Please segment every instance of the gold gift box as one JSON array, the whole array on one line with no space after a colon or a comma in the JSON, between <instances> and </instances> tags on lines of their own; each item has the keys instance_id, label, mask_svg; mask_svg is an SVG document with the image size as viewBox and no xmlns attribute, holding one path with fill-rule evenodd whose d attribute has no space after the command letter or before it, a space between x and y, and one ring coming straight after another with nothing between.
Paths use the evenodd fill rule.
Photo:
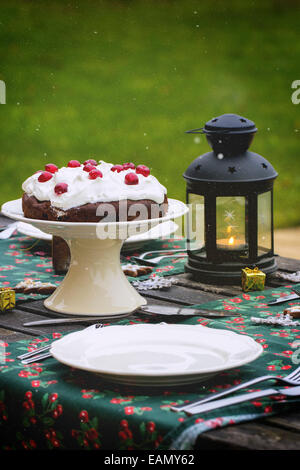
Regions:
<instances>
[{"instance_id":1,"label":"gold gift box","mask_svg":"<svg viewBox=\"0 0 300 470\"><path fill-rule=\"evenodd\" d=\"M3 312L10 309L14 308L16 303L15 295L15 291L13 289L9 288L0 288L0 311Z\"/></svg>"},{"instance_id":2,"label":"gold gift box","mask_svg":"<svg viewBox=\"0 0 300 470\"><path fill-rule=\"evenodd\" d=\"M247 268L242 269L242 289L244 292L260 290L264 290L265 284L266 274L261 271L256 267L253 269L251 269L247 267Z\"/></svg>"}]
</instances>

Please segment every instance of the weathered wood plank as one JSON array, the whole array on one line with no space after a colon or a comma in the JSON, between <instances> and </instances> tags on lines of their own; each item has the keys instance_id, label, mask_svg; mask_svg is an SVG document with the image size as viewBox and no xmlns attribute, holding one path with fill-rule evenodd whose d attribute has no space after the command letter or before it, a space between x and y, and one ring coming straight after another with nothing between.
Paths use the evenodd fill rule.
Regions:
<instances>
[{"instance_id":1,"label":"weathered wood plank","mask_svg":"<svg viewBox=\"0 0 300 470\"><path fill-rule=\"evenodd\" d=\"M204 292L222 296L230 296L230 297L239 295L242 291L241 286L234 285L232 286L219 286L211 284L205 284L195 280L193 278L190 274L186 273L175 276L179 283L177 285L189 288L190 289L200 290Z\"/></svg>"},{"instance_id":2,"label":"weathered wood plank","mask_svg":"<svg viewBox=\"0 0 300 470\"><path fill-rule=\"evenodd\" d=\"M225 428L221 428L201 434L197 440L196 449L199 450L284 450L299 450L299 442L300 438L299 433L263 424L265 422L260 420L255 422L236 425Z\"/></svg>"},{"instance_id":3,"label":"weathered wood plank","mask_svg":"<svg viewBox=\"0 0 300 470\"><path fill-rule=\"evenodd\" d=\"M300 260L292 259L291 258L277 257L276 259L277 261L278 269L282 271L292 272L299 271L300 269Z\"/></svg>"},{"instance_id":4,"label":"weathered wood plank","mask_svg":"<svg viewBox=\"0 0 300 470\"><path fill-rule=\"evenodd\" d=\"M138 291L142 296L148 299L148 303L151 303L154 299L177 304L190 305L205 303L222 297L222 295L217 295L217 294L189 288L175 285L166 290L156 290ZM45 308L43 304L43 300L36 300L36 301L19 304L18 308L28 312L33 312L38 315L45 315L49 317L57 317L60 315L55 312L53 312Z\"/></svg>"},{"instance_id":5,"label":"weathered wood plank","mask_svg":"<svg viewBox=\"0 0 300 470\"><path fill-rule=\"evenodd\" d=\"M169 301L178 304L188 305L201 304L212 301L223 297L217 294L195 289L191 289L177 285L175 285L170 288L166 290L157 290L139 291L140 294L150 299L160 299L164 301Z\"/></svg>"},{"instance_id":6,"label":"weathered wood plank","mask_svg":"<svg viewBox=\"0 0 300 470\"><path fill-rule=\"evenodd\" d=\"M35 300L31 301L26 301L18 303L17 308L20 310L22 310L34 313L38 315L47 315L48 317L52 317L56 318L60 315L59 314L46 308L43 303L45 301L41 300ZM168 301L167 299L162 299L163 304L173 304L172 300ZM152 298L151 303L158 304L160 303L159 299L157 300Z\"/></svg>"},{"instance_id":7,"label":"weathered wood plank","mask_svg":"<svg viewBox=\"0 0 300 470\"><path fill-rule=\"evenodd\" d=\"M44 306L44 300L38 300L28 301L28 300L23 303L24 302L18 302L16 308L18 310L25 312L30 312L35 314L36 315L48 317L52 318L56 318L60 316L59 313L49 310Z\"/></svg>"},{"instance_id":8,"label":"weathered wood plank","mask_svg":"<svg viewBox=\"0 0 300 470\"><path fill-rule=\"evenodd\" d=\"M290 412L283 414L285 415L280 415L268 418L265 421L266 424L270 424L281 428L300 433L300 411L292 411ZM299 449L300 447L300 434L299 436ZM299 407L300 409L300 405L299 403Z\"/></svg>"},{"instance_id":9,"label":"weathered wood plank","mask_svg":"<svg viewBox=\"0 0 300 470\"><path fill-rule=\"evenodd\" d=\"M42 336L46 334L50 334L58 331L63 332L72 331L69 326L65 325L49 326L45 332L45 328L39 327L27 327L23 326L23 323L38 320L45 319L48 317L40 315L38 316L30 312L22 311L24 310L13 309L9 313L0 315L0 327L9 330L16 332L25 333L26 335L37 336ZM81 326L77 324L78 330Z\"/></svg>"},{"instance_id":10,"label":"weathered wood plank","mask_svg":"<svg viewBox=\"0 0 300 470\"><path fill-rule=\"evenodd\" d=\"M1 328L0 329L0 337L1 341L4 341L8 343L11 342L13 342L25 339L29 340L32 339L32 335L30 335L22 333L7 329Z\"/></svg>"}]
</instances>

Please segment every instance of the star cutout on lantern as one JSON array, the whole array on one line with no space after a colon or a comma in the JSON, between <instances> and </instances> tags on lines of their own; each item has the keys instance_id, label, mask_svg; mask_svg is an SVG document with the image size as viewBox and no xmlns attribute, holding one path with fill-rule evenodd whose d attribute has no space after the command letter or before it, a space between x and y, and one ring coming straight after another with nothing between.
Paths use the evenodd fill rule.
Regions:
<instances>
[{"instance_id":1,"label":"star cutout on lantern","mask_svg":"<svg viewBox=\"0 0 300 470\"><path fill-rule=\"evenodd\" d=\"M228 171L231 173L237 172L236 171L235 167L228 167Z\"/></svg>"}]
</instances>

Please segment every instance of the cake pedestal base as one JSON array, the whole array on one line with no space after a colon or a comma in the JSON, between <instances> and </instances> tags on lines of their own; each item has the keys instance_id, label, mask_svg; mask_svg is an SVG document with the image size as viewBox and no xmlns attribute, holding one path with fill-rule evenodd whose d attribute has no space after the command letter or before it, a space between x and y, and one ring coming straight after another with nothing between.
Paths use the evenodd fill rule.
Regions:
<instances>
[{"instance_id":1,"label":"cake pedestal base","mask_svg":"<svg viewBox=\"0 0 300 470\"><path fill-rule=\"evenodd\" d=\"M124 274L120 262L120 252L123 242L122 240L102 239L74 239L66 240L70 248L71 254L71 260L69 269L64 279L52 295L44 301L45 307L59 313L79 315L118 315L131 312L148 303L131 285Z\"/></svg>"}]
</instances>

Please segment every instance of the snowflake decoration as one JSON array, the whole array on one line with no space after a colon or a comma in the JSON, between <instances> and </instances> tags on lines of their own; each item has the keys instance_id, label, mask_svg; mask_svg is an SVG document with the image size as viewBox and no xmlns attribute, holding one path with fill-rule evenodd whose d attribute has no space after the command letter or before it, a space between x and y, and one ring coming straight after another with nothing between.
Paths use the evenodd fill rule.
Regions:
<instances>
[{"instance_id":1,"label":"snowflake decoration","mask_svg":"<svg viewBox=\"0 0 300 470\"><path fill-rule=\"evenodd\" d=\"M233 210L231 211L225 210L225 219L234 220L235 220L235 211Z\"/></svg>"},{"instance_id":2,"label":"snowflake decoration","mask_svg":"<svg viewBox=\"0 0 300 470\"><path fill-rule=\"evenodd\" d=\"M300 322L298 321L294 321L292 317L288 314L284 315L285 314L280 314L279 317L262 318L256 317L251 317L251 322L256 324L260 324L277 325L285 327L286 326L299 326Z\"/></svg>"}]
</instances>

